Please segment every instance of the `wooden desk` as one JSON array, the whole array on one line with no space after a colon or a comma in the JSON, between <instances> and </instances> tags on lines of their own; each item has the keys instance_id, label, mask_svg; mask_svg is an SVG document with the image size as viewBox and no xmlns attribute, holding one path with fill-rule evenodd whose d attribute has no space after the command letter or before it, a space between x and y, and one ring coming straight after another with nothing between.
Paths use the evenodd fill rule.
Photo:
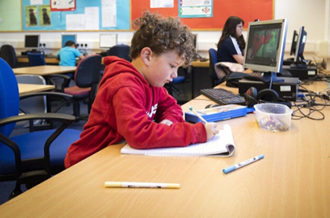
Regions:
<instances>
[{"instance_id":1,"label":"wooden desk","mask_svg":"<svg viewBox=\"0 0 330 218\"><path fill-rule=\"evenodd\" d=\"M209 60L201 62L202 61L196 60L198 61L192 61L191 64L193 67L204 67L208 68L209 66Z\"/></svg>"},{"instance_id":2,"label":"wooden desk","mask_svg":"<svg viewBox=\"0 0 330 218\"><path fill-rule=\"evenodd\" d=\"M55 57L44 57L45 59L46 64L59 64L59 60ZM17 62L22 63L29 63L28 57L27 56L21 57L23 56L18 56L17 58Z\"/></svg>"},{"instance_id":3,"label":"wooden desk","mask_svg":"<svg viewBox=\"0 0 330 218\"><path fill-rule=\"evenodd\" d=\"M48 85L32 84L24 84L18 83L19 92L20 96L22 94L29 94L31 93L45 91L52 90L56 87L53 85Z\"/></svg>"},{"instance_id":4,"label":"wooden desk","mask_svg":"<svg viewBox=\"0 0 330 218\"><path fill-rule=\"evenodd\" d=\"M192 64L195 67L209 67L209 60L207 61L201 62L198 60L196 61L192 61L191 65ZM45 57L45 60L46 64L59 64L59 60L55 57ZM29 63L29 61L27 57L18 56L17 59L18 62L21 63ZM103 62L104 57L103 56L101 64L105 64Z\"/></svg>"},{"instance_id":5,"label":"wooden desk","mask_svg":"<svg viewBox=\"0 0 330 218\"><path fill-rule=\"evenodd\" d=\"M60 66L48 65L45 65L41 66L28 67L18 68L14 68L13 71L15 75L28 74L32 74L36 75L45 76L54 74L67 73L74 73L76 69L76 67L68 66Z\"/></svg>"},{"instance_id":6,"label":"wooden desk","mask_svg":"<svg viewBox=\"0 0 330 218\"><path fill-rule=\"evenodd\" d=\"M323 112L327 119L323 121L314 121L309 119L293 120L290 131L274 133L260 129L255 120L255 115L251 114L240 118L219 122L220 127L227 123L231 126L236 147L236 153L231 157L227 158L211 157L164 157L129 155L121 155L120 150L124 144L112 145L93 155L81 162L0 206L1 217L158 217L309 217L329 217L330 213L330 150L329 146L330 136L330 125L328 120L330 116L330 109L326 108ZM152 189L104 188L104 181L165 182L180 183L181 189ZM228 174L223 174L221 169L264 153L264 159ZM189 105L199 110L211 102L200 96L182 107L185 111ZM327 86L322 82L315 82L307 88L315 90L323 90Z\"/></svg>"}]
</instances>

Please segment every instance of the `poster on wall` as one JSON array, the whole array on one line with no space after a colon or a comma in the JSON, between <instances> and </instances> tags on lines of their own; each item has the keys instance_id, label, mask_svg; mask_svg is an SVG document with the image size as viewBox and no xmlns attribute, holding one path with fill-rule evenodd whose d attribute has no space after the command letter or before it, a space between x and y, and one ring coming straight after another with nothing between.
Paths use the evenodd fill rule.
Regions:
<instances>
[{"instance_id":1,"label":"poster on wall","mask_svg":"<svg viewBox=\"0 0 330 218\"><path fill-rule=\"evenodd\" d=\"M40 26L49 26L51 25L50 10L50 6L48 5L41 5L39 6L38 7L38 18Z\"/></svg>"},{"instance_id":2,"label":"poster on wall","mask_svg":"<svg viewBox=\"0 0 330 218\"><path fill-rule=\"evenodd\" d=\"M25 9L25 24L27 27L36 26L38 25L37 18L37 6L32 5L30 6L26 6Z\"/></svg>"},{"instance_id":3,"label":"poster on wall","mask_svg":"<svg viewBox=\"0 0 330 218\"><path fill-rule=\"evenodd\" d=\"M213 17L213 0L179 0L179 8L178 6L179 12L179 17L186 18L206 17Z\"/></svg>"},{"instance_id":4,"label":"poster on wall","mask_svg":"<svg viewBox=\"0 0 330 218\"><path fill-rule=\"evenodd\" d=\"M76 10L76 0L50 0L50 3L51 11L72 11Z\"/></svg>"}]
</instances>

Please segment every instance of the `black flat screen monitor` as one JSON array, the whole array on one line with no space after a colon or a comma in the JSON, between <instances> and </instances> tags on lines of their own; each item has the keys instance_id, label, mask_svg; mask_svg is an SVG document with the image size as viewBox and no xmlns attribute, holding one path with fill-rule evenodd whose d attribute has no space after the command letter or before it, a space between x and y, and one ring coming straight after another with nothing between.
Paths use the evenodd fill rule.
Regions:
<instances>
[{"instance_id":1,"label":"black flat screen monitor","mask_svg":"<svg viewBox=\"0 0 330 218\"><path fill-rule=\"evenodd\" d=\"M296 48L294 62L297 64L303 64L303 66L306 62L303 55L306 42L307 38L307 33L304 29L304 27L303 25L300 29L298 38Z\"/></svg>"},{"instance_id":2,"label":"black flat screen monitor","mask_svg":"<svg viewBox=\"0 0 330 218\"><path fill-rule=\"evenodd\" d=\"M39 40L39 35L25 35L24 47L27 49L36 50L39 48L40 38Z\"/></svg>"},{"instance_id":3,"label":"black flat screen monitor","mask_svg":"<svg viewBox=\"0 0 330 218\"><path fill-rule=\"evenodd\" d=\"M76 38L77 38L76 34L62 34L61 37L61 44L62 48L65 47L65 43L68 41L72 41L76 43Z\"/></svg>"},{"instance_id":4,"label":"black flat screen monitor","mask_svg":"<svg viewBox=\"0 0 330 218\"><path fill-rule=\"evenodd\" d=\"M298 38L298 34L296 30L294 30L292 40L290 52L290 55L295 55L296 51L297 44Z\"/></svg>"},{"instance_id":5,"label":"black flat screen monitor","mask_svg":"<svg viewBox=\"0 0 330 218\"><path fill-rule=\"evenodd\" d=\"M197 46L197 42L198 34L193 34L194 38L194 43L193 41L196 52L192 60L195 61L199 59L198 50Z\"/></svg>"}]
</instances>

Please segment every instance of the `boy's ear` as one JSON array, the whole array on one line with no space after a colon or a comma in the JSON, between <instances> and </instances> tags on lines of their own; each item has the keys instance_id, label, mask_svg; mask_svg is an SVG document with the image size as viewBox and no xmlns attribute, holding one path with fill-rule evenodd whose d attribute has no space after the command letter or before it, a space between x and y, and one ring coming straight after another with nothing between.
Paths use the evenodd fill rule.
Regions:
<instances>
[{"instance_id":1,"label":"boy's ear","mask_svg":"<svg viewBox=\"0 0 330 218\"><path fill-rule=\"evenodd\" d=\"M146 47L142 49L141 52L141 57L143 61L146 66L150 66L149 65L151 59L152 51L149 47Z\"/></svg>"}]
</instances>

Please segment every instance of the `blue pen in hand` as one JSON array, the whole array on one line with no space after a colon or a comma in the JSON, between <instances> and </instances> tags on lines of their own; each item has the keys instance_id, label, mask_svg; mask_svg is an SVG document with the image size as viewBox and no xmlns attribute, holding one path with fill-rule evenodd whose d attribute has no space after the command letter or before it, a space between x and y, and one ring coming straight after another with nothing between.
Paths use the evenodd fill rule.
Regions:
<instances>
[{"instance_id":1,"label":"blue pen in hand","mask_svg":"<svg viewBox=\"0 0 330 218\"><path fill-rule=\"evenodd\" d=\"M226 174L231 172L235 170L240 168L257 161L264 158L264 155L262 154L260 155L255 157L248 160L244 161L232 166L228 167L224 169L223 168L223 173L225 173Z\"/></svg>"}]
</instances>

